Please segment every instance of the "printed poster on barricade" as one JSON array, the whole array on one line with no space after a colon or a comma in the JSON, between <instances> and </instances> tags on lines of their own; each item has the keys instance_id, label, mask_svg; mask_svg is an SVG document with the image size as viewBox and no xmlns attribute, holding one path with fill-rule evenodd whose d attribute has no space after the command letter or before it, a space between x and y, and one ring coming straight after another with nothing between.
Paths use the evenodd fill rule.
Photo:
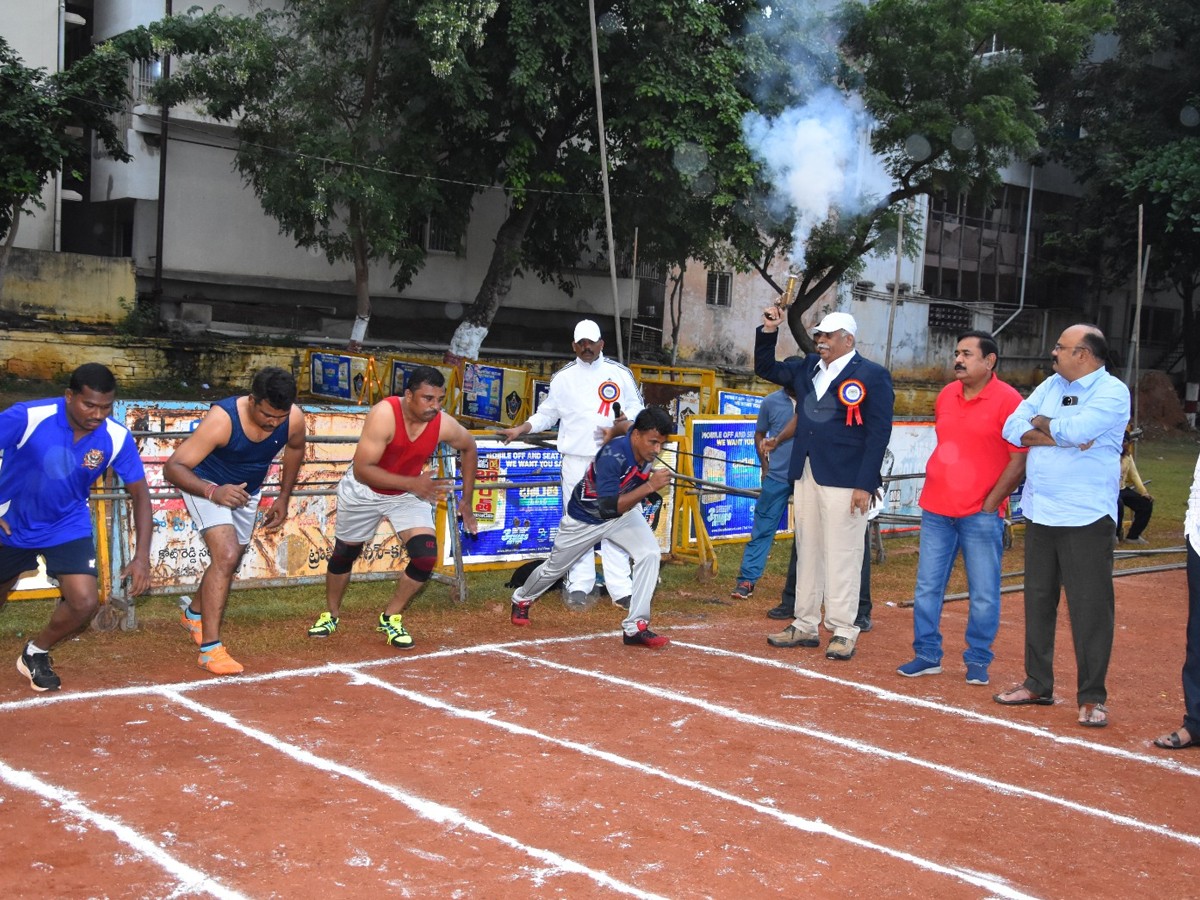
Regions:
<instances>
[{"instance_id":1,"label":"printed poster on barricade","mask_svg":"<svg viewBox=\"0 0 1200 900\"><path fill-rule=\"evenodd\" d=\"M527 375L522 371L467 362L463 368L461 414L466 417L494 423L507 427L513 425L525 409L524 395Z\"/></svg>"},{"instance_id":2,"label":"printed poster on barricade","mask_svg":"<svg viewBox=\"0 0 1200 900\"><path fill-rule=\"evenodd\" d=\"M765 399L764 395L722 389L717 391L718 405L718 411L720 415L758 415L763 401Z\"/></svg>"},{"instance_id":3,"label":"printed poster on barricade","mask_svg":"<svg viewBox=\"0 0 1200 900\"><path fill-rule=\"evenodd\" d=\"M916 421L894 422L891 437L885 455L881 474L885 485L884 512L890 521L884 521L880 529L885 532L898 532L918 527L921 514L919 502L924 483L924 474L928 460L936 446L936 434L933 421ZM908 521L895 521L892 517L902 517ZM902 478L894 476L919 476Z\"/></svg>"},{"instance_id":4,"label":"printed poster on barricade","mask_svg":"<svg viewBox=\"0 0 1200 900\"><path fill-rule=\"evenodd\" d=\"M323 580L327 561L333 547L336 518L335 489L355 451L355 440L361 431L366 408L304 405L308 435L304 461L284 526L274 532L256 528L234 585L245 588L280 578ZM150 552L151 574L156 588L186 592L196 587L210 561L207 548L176 490L162 479L162 466L189 431L193 430L209 407L205 403L118 401L113 415L135 432L152 494L153 529ZM354 574L399 572L403 565L403 547L388 524L384 523L355 564ZM269 495L278 486L279 460L272 464L259 506L259 523L275 499ZM121 567L131 545L132 519L126 514L120 552L113 552L114 572ZM340 442L322 442L340 437Z\"/></svg>"},{"instance_id":5,"label":"printed poster on barricade","mask_svg":"<svg viewBox=\"0 0 1200 900\"><path fill-rule=\"evenodd\" d=\"M686 424L691 440L692 465L695 477L709 485L700 488L699 501L701 513L708 535L712 541L729 541L749 538L752 530L756 497L724 492L722 486L758 492L761 487L761 470L754 441L756 418L706 418L693 417ZM789 531L786 510L777 529L781 532ZM696 539L693 521L689 526L689 542Z\"/></svg>"},{"instance_id":6,"label":"printed poster on barricade","mask_svg":"<svg viewBox=\"0 0 1200 900\"><path fill-rule=\"evenodd\" d=\"M462 533L463 565L491 568L498 564L548 557L562 517L561 458L556 449L533 446L516 441L506 445L499 441L477 437L478 461L472 507L478 529L477 536ZM643 503L642 512L653 527L663 553L669 552L675 492L669 488ZM448 518L441 539L442 564L449 566L453 561ZM667 465L675 466L678 446L671 442L660 456Z\"/></svg>"},{"instance_id":7,"label":"printed poster on barricade","mask_svg":"<svg viewBox=\"0 0 1200 900\"><path fill-rule=\"evenodd\" d=\"M310 353L309 380L309 393L317 397L332 399L348 402L357 402L364 394L368 363L368 358L364 356L318 352L314 351Z\"/></svg>"},{"instance_id":8,"label":"printed poster on barricade","mask_svg":"<svg viewBox=\"0 0 1200 900\"><path fill-rule=\"evenodd\" d=\"M451 367L416 361L397 358L390 358L390 374L388 385L390 394L396 396L402 396L412 373L418 366L430 366L437 369L443 376L445 385L449 386L453 379L453 371Z\"/></svg>"}]
</instances>

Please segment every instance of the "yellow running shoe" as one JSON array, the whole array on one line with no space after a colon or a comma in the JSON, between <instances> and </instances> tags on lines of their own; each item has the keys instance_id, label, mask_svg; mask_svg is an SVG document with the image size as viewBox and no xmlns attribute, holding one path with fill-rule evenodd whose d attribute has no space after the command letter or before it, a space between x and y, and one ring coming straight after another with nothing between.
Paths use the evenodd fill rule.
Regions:
<instances>
[{"instance_id":1,"label":"yellow running shoe","mask_svg":"<svg viewBox=\"0 0 1200 900\"><path fill-rule=\"evenodd\" d=\"M229 655L223 644L219 643L217 645L199 654L198 661L199 666L214 674L223 675L235 675L243 672L244 667Z\"/></svg>"},{"instance_id":2,"label":"yellow running shoe","mask_svg":"<svg viewBox=\"0 0 1200 900\"><path fill-rule=\"evenodd\" d=\"M327 611L321 613L314 625L307 630L307 636L315 638L322 638L330 636L336 631L340 620Z\"/></svg>"},{"instance_id":3,"label":"yellow running shoe","mask_svg":"<svg viewBox=\"0 0 1200 900\"><path fill-rule=\"evenodd\" d=\"M381 613L376 631L383 632L386 636L386 643L399 649L411 649L414 645L413 639L402 625L402 614L388 614Z\"/></svg>"}]
</instances>

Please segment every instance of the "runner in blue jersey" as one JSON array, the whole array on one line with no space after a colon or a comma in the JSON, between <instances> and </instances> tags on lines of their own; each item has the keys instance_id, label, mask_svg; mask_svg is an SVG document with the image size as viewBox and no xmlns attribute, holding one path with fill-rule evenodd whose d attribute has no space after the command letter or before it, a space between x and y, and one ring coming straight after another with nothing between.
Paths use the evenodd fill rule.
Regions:
<instances>
[{"instance_id":1,"label":"runner in blue jersey","mask_svg":"<svg viewBox=\"0 0 1200 900\"><path fill-rule=\"evenodd\" d=\"M522 627L529 624L529 606L599 542L606 539L629 554L632 564L632 591L628 613L622 624L625 645L660 647L670 642L649 629L651 600L658 580L661 552L655 535L641 511L641 501L670 482L671 470L652 466L674 426L670 417L661 407L647 407L637 415L629 432L603 445L572 492L549 558L512 595L511 623Z\"/></svg>"},{"instance_id":2,"label":"runner in blue jersey","mask_svg":"<svg viewBox=\"0 0 1200 900\"><path fill-rule=\"evenodd\" d=\"M63 398L17 403L0 413L0 596L0 610L22 573L37 570L37 556L45 558L47 574L57 580L61 594L46 629L26 644L16 664L36 692L59 690L62 681L53 670L48 650L87 625L99 606L95 545L88 497L91 486L111 468L121 478L132 499L136 546L132 560L120 571L121 579L129 579L129 595L136 596L150 587L149 545L152 526L151 502L139 451L127 428L110 419L117 384L110 369L90 362L75 369Z\"/></svg>"},{"instance_id":3,"label":"runner in blue jersey","mask_svg":"<svg viewBox=\"0 0 1200 900\"><path fill-rule=\"evenodd\" d=\"M275 457L283 450L278 496L263 517L263 529L278 529L287 518L289 501L303 460L306 435L304 413L295 403L297 390L294 376L280 367L267 367L255 374L249 395L226 398L214 404L191 435L181 443L164 466L163 477L182 491L184 502L209 551L210 561L199 586L199 610L194 603L181 614L181 622L201 648L197 665L215 674L230 675L242 672L244 667L230 656L220 639L220 628L233 578L248 546L255 526L263 482Z\"/></svg>"}]
</instances>

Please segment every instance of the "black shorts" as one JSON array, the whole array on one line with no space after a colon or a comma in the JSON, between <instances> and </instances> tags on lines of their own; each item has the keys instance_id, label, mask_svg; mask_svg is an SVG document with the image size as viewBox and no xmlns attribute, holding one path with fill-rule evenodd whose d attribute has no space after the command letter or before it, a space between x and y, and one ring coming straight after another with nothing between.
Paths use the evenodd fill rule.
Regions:
<instances>
[{"instance_id":1,"label":"black shorts","mask_svg":"<svg viewBox=\"0 0 1200 900\"><path fill-rule=\"evenodd\" d=\"M83 574L97 576L95 543L91 536L43 548L22 548L0 544L0 583L4 583L23 573L36 570L38 555L45 557L47 574L52 577L67 575Z\"/></svg>"}]
</instances>

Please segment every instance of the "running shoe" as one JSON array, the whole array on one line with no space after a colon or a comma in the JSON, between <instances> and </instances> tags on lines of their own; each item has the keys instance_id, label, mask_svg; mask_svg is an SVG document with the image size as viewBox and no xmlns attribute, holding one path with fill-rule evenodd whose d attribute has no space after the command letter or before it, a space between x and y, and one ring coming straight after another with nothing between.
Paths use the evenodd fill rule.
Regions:
<instances>
[{"instance_id":1,"label":"running shoe","mask_svg":"<svg viewBox=\"0 0 1200 900\"><path fill-rule=\"evenodd\" d=\"M414 644L412 637L402 625L402 615L381 613L376 630L385 634L385 639L387 644L400 649L411 649Z\"/></svg>"},{"instance_id":2,"label":"running shoe","mask_svg":"<svg viewBox=\"0 0 1200 900\"><path fill-rule=\"evenodd\" d=\"M198 666L214 674L223 675L235 675L243 672L244 667L230 656L222 643L219 643L206 651L202 650L198 658Z\"/></svg>"},{"instance_id":3,"label":"running shoe","mask_svg":"<svg viewBox=\"0 0 1200 900\"><path fill-rule=\"evenodd\" d=\"M194 642L198 645L203 644L202 629L202 617L197 615L193 617L188 608L184 608L181 612L180 622L183 627L189 631Z\"/></svg>"},{"instance_id":4,"label":"running shoe","mask_svg":"<svg viewBox=\"0 0 1200 900\"><path fill-rule=\"evenodd\" d=\"M327 611L321 613L314 625L307 630L307 636L314 638L322 638L330 636L336 631L340 620Z\"/></svg>"},{"instance_id":5,"label":"running shoe","mask_svg":"<svg viewBox=\"0 0 1200 900\"><path fill-rule=\"evenodd\" d=\"M29 678L32 689L39 692L60 690L61 680L53 670L50 655L46 653L29 653L27 649L19 657L16 664L19 672Z\"/></svg>"}]
</instances>

